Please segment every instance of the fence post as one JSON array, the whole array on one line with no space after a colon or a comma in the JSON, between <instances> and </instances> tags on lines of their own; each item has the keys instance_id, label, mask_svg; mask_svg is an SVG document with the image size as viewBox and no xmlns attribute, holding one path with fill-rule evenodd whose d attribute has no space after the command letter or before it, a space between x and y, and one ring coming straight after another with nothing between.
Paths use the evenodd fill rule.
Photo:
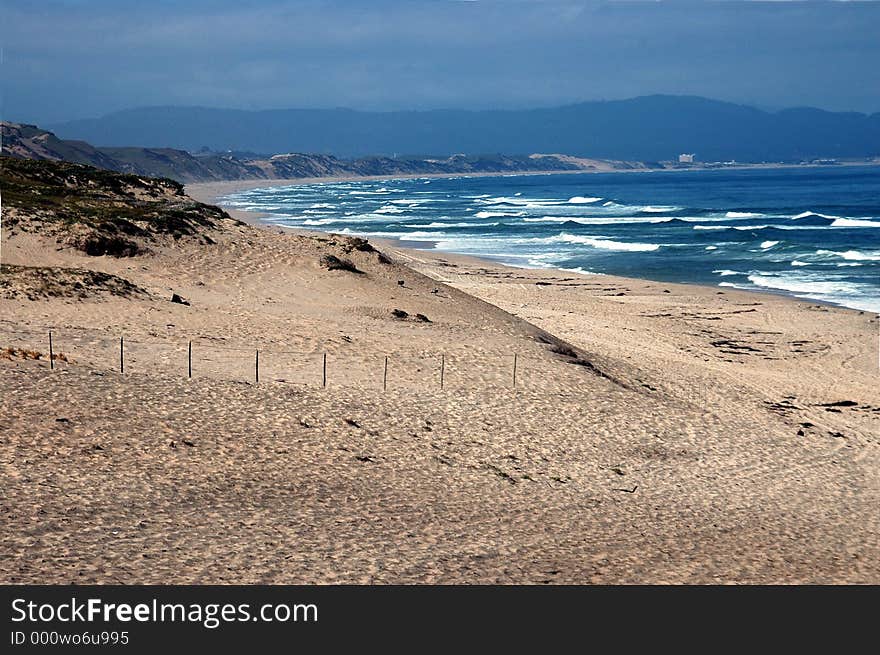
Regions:
<instances>
[{"instance_id":1,"label":"fence post","mask_svg":"<svg viewBox=\"0 0 880 655\"><path fill-rule=\"evenodd\" d=\"M54 357L53 344L52 333L50 330L48 334L49 342L49 352L50 370L54 370Z\"/></svg>"},{"instance_id":2,"label":"fence post","mask_svg":"<svg viewBox=\"0 0 880 655\"><path fill-rule=\"evenodd\" d=\"M383 391L387 390L387 382L388 362L388 358L389 357L385 356L384 361L383 385Z\"/></svg>"},{"instance_id":3,"label":"fence post","mask_svg":"<svg viewBox=\"0 0 880 655\"><path fill-rule=\"evenodd\" d=\"M188 344L188 378L191 379L192 377L192 341L190 340Z\"/></svg>"},{"instance_id":4,"label":"fence post","mask_svg":"<svg viewBox=\"0 0 880 655\"><path fill-rule=\"evenodd\" d=\"M445 354L441 354L441 358L440 381L440 389L442 390L444 387L445 362Z\"/></svg>"},{"instance_id":5,"label":"fence post","mask_svg":"<svg viewBox=\"0 0 880 655\"><path fill-rule=\"evenodd\" d=\"M322 387L326 389L327 383L327 355L325 351L322 360L323 360L322 365Z\"/></svg>"},{"instance_id":6,"label":"fence post","mask_svg":"<svg viewBox=\"0 0 880 655\"><path fill-rule=\"evenodd\" d=\"M120 373L124 374L124 337L120 335Z\"/></svg>"},{"instance_id":7,"label":"fence post","mask_svg":"<svg viewBox=\"0 0 880 655\"><path fill-rule=\"evenodd\" d=\"M512 377L513 387L517 386L516 385L517 362L517 355L515 352L513 360L513 372Z\"/></svg>"},{"instance_id":8,"label":"fence post","mask_svg":"<svg viewBox=\"0 0 880 655\"><path fill-rule=\"evenodd\" d=\"M259 351L257 348L256 352L255 361L255 383L259 383Z\"/></svg>"}]
</instances>

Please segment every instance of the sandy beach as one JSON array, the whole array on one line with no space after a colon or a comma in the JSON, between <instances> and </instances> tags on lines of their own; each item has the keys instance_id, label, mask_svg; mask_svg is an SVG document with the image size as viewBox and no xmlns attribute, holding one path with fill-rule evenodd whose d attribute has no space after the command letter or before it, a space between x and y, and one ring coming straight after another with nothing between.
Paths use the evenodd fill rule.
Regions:
<instances>
[{"instance_id":1,"label":"sandy beach","mask_svg":"<svg viewBox=\"0 0 880 655\"><path fill-rule=\"evenodd\" d=\"M228 222L211 235L211 245L182 240L131 258L89 257L38 234L3 230L3 264L90 269L125 279L138 290L27 299L25 291L0 296L0 472L3 493L0 544L0 581L11 583L880 583L880 389L877 315L768 294L547 270L515 269L477 259L377 243L378 251L345 237ZM190 186L190 194L207 201L241 184ZM49 370L48 331L52 330L54 352L65 355ZM357 270L327 270L328 255ZM124 372L119 371L120 337L124 337ZM171 303L173 293L190 304Z\"/></svg>"}]
</instances>

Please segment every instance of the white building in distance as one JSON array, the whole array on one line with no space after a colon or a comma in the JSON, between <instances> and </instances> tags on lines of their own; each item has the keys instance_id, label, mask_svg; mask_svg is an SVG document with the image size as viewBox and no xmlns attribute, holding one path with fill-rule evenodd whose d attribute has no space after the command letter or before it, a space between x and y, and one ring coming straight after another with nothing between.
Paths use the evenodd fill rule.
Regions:
<instances>
[{"instance_id":1,"label":"white building in distance","mask_svg":"<svg viewBox=\"0 0 880 655\"><path fill-rule=\"evenodd\" d=\"M694 163L695 154L691 153L692 154L680 154L678 158L678 163Z\"/></svg>"}]
</instances>

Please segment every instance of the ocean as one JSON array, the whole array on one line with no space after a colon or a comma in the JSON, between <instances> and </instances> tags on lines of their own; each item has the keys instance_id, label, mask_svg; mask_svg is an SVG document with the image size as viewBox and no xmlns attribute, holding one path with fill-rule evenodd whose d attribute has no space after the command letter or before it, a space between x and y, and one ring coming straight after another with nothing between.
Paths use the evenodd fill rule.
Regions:
<instances>
[{"instance_id":1,"label":"ocean","mask_svg":"<svg viewBox=\"0 0 880 655\"><path fill-rule=\"evenodd\" d=\"M219 202L238 209L265 212L269 223L347 234L399 239L407 245L485 257L515 266L548 268L781 293L880 313L880 166L831 166L819 168L796 168L534 175L352 181L254 189L228 195Z\"/></svg>"}]
</instances>

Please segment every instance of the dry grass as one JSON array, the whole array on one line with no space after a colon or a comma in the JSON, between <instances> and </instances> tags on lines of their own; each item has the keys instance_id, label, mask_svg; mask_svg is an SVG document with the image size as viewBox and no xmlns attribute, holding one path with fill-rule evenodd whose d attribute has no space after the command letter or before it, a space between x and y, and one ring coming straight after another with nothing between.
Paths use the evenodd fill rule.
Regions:
<instances>
[{"instance_id":1,"label":"dry grass","mask_svg":"<svg viewBox=\"0 0 880 655\"><path fill-rule=\"evenodd\" d=\"M66 298L81 299L104 296L132 297L149 295L145 290L121 277L101 272L75 268L22 266L4 264L0 269L0 298L35 300L55 298Z\"/></svg>"},{"instance_id":2,"label":"dry grass","mask_svg":"<svg viewBox=\"0 0 880 655\"><path fill-rule=\"evenodd\" d=\"M11 361L18 359L23 360L48 360L48 356L43 352L33 349L9 347L5 347L0 352L0 359ZM51 357L52 361L58 361L66 363L72 363L71 359L63 353L53 353Z\"/></svg>"}]
</instances>

